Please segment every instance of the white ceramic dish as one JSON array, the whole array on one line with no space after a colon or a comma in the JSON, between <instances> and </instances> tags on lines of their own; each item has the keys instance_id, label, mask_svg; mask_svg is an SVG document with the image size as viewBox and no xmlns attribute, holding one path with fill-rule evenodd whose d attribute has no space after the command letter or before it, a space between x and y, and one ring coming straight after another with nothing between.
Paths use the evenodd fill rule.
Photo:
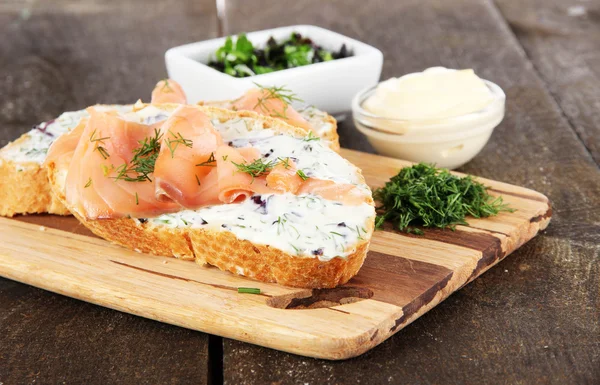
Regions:
<instances>
[{"instance_id":1,"label":"white ceramic dish","mask_svg":"<svg viewBox=\"0 0 600 385\"><path fill-rule=\"evenodd\" d=\"M264 86L285 86L293 91L306 103L333 114L350 111L353 96L361 90L378 82L383 62L383 55L378 49L340 34L319 27L307 25L297 25L248 33L247 37L254 45L263 46L271 36L278 40L286 38L295 31L311 39L328 50L339 50L343 43L354 53L351 57L244 78L236 78L213 69L205 64L218 48L224 44L225 38L214 39L180 46L169 49L165 55L166 64L169 77L181 84L191 103L210 100L223 100L237 98L247 90L255 86L254 82Z\"/></svg>"},{"instance_id":2,"label":"white ceramic dish","mask_svg":"<svg viewBox=\"0 0 600 385\"><path fill-rule=\"evenodd\" d=\"M415 162L433 163L440 167L452 169L458 168L469 161L479 153L488 141L494 129L503 120L505 107L505 95L501 88L492 82L484 81L495 97L495 101L483 110L461 116L439 120L435 122L414 122L380 117L372 114L362 108L362 103L374 92L375 87L367 88L355 96L352 107L354 123L359 131L364 134L377 152L383 155Z\"/></svg>"}]
</instances>

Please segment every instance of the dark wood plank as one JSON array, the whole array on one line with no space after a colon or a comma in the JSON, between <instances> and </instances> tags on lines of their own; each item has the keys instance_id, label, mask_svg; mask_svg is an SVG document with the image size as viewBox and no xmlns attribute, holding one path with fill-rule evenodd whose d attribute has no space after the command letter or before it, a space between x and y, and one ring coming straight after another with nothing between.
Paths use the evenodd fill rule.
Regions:
<instances>
[{"instance_id":1,"label":"dark wood plank","mask_svg":"<svg viewBox=\"0 0 600 385\"><path fill-rule=\"evenodd\" d=\"M374 251L370 251L366 260L358 275L351 279L345 286L369 288L374 294L372 299L396 305L404 308L413 303L422 305L415 309L406 307L405 317L410 316L423 305L431 301L431 294L435 295L440 290L444 288L453 274L452 270L435 264L412 260L400 257L388 255Z\"/></svg>"},{"instance_id":2,"label":"dark wood plank","mask_svg":"<svg viewBox=\"0 0 600 385\"><path fill-rule=\"evenodd\" d=\"M166 75L163 56L166 49L182 43L214 37L217 31L214 1L206 0L180 1L151 1L133 0L122 2L58 0L38 2L9 1L0 4L0 69L0 146L17 137L38 122L50 119L67 110L80 109L97 102L112 103L132 102L141 97L147 99L155 82ZM78 383L95 384L118 383L207 383L209 379L209 347L207 335L98 307L4 279L0 281L0 384L52 383Z\"/></svg>"},{"instance_id":3,"label":"dark wood plank","mask_svg":"<svg viewBox=\"0 0 600 385\"><path fill-rule=\"evenodd\" d=\"M600 347L597 340L599 329L590 319L598 320L598 299L589 295L600 286L600 264L591 262L600 257L598 250L570 245L568 241L555 240L546 241L539 237L526 245L523 249L448 299L386 342L360 357L347 361L337 362L309 359L229 340L224 341L224 375L226 384L517 384L596 384L600 376ZM557 282L570 280L568 289ZM554 283L554 288L548 288L547 280ZM574 275L584 273L574 280Z\"/></svg>"},{"instance_id":4,"label":"dark wood plank","mask_svg":"<svg viewBox=\"0 0 600 385\"><path fill-rule=\"evenodd\" d=\"M108 2L97 0L59 0L59 1L25 2L16 1L0 6L0 32L4 38L0 44L0 65L3 73L0 82L0 147L41 121L52 119L64 111L80 109L98 103L131 103L140 98L147 100L155 83L166 75L163 53L172 46L215 37L217 32L215 2L211 0L168 1L152 0L135 0Z\"/></svg>"},{"instance_id":5,"label":"dark wood plank","mask_svg":"<svg viewBox=\"0 0 600 385\"><path fill-rule=\"evenodd\" d=\"M192 382L200 384L208 382L208 335L115 311L58 295L2 278L0 282L0 366L0 384L27 384L31 383L54 384L68 383L77 384L105 384L109 383L136 384L179 384Z\"/></svg>"},{"instance_id":6,"label":"dark wood plank","mask_svg":"<svg viewBox=\"0 0 600 385\"><path fill-rule=\"evenodd\" d=\"M600 174L595 163L566 120L495 6L486 0L418 0L398 2L378 1L279 1L277 7L270 2L255 0L250 4L241 0L228 0L226 32L234 33L292 24L310 23L332 29L376 46L384 52L383 78L421 70L429 66L472 67L482 76L499 84L507 94L507 114L483 152L461 171L532 188L549 196L554 206L554 218L547 232L482 276L416 322L371 352L347 362L333 363L306 359L229 340L224 340L224 377L226 383L510 383L595 383L599 378L600 339L597 320L599 316L598 269L600 226ZM364 150L370 147L348 120L340 126L343 145Z\"/></svg>"},{"instance_id":7,"label":"dark wood plank","mask_svg":"<svg viewBox=\"0 0 600 385\"><path fill-rule=\"evenodd\" d=\"M548 86L551 93L597 163L600 163L600 90L598 86L600 76L600 2L566 2L559 0L496 0L497 5L515 33L535 67Z\"/></svg>"}]
</instances>

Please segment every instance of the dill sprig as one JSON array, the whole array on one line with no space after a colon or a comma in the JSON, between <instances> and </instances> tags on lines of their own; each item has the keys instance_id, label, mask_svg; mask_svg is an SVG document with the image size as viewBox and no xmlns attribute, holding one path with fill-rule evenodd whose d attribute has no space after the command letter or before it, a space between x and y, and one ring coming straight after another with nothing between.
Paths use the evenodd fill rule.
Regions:
<instances>
[{"instance_id":1,"label":"dill sprig","mask_svg":"<svg viewBox=\"0 0 600 385\"><path fill-rule=\"evenodd\" d=\"M278 157L279 163L286 169L288 169L292 166L289 164L290 158L288 157L284 158Z\"/></svg>"},{"instance_id":2,"label":"dill sprig","mask_svg":"<svg viewBox=\"0 0 600 385\"><path fill-rule=\"evenodd\" d=\"M488 187L474 180L471 176L461 177L453 175L446 169L438 169L431 165L421 163L410 167L404 168L383 187L374 191L373 197L380 204L377 211L376 227L381 227L385 221L391 221L399 230L407 232L422 233L416 226L444 228L454 229L456 225L469 225L464 218L468 215L477 218L493 216L503 211L514 211L504 204L501 197L493 197L487 193Z\"/></svg>"},{"instance_id":3,"label":"dill sprig","mask_svg":"<svg viewBox=\"0 0 600 385\"><path fill-rule=\"evenodd\" d=\"M266 162L260 158L250 163L238 163L232 162L237 168L239 172L247 173L252 176L253 181L255 177L259 177L268 173L274 167L277 162L276 161Z\"/></svg>"},{"instance_id":4,"label":"dill sprig","mask_svg":"<svg viewBox=\"0 0 600 385\"><path fill-rule=\"evenodd\" d=\"M309 131L308 135L302 140L307 141L312 141L319 140L322 139L318 136L315 136L313 132L314 131Z\"/></svg>"},{"instance_id":5,"label":"dill sprig","mask_svg":"<svg viewBox=\"0 0 600 385\"><path fill-rule=\"evenodd\" d=\"M208 159L205 161L198 164L195 165L197 166L202 166L215 167L216 165L216 160L213 152L212 151ZM226 156L222 159L226 160Z\"/></svg>"},{"instance_id":6,"label":"dill sprig","mask_svg":"<svg viewBox=\"0 0 600 385\"><path fill-rule=\"evenodd\" d=\"M96 138L95 137L97 130L95 129L92 133L90 137L90 142L99 142L104 144L104 140L110 139L110 137L106 137Z\"/></svg>"},{"instance_id":7,"label":"dill sprig","mask_svg":"<svg viewBox=\"0 0 600 385\"><path fill-rule=\"evenodd\" d=\"M90 137L90 142L95 143L95 146L94 151L98 151L103 158L103 159L107 159L110 155L104 146L105 145L104 141L108 139L110 139L110 137L106 137L96 138L95 137L97 130L95 129L92 133Z\"/></svg>"},{"instance_id":8,"label":"dill sprig","mask_svg":"<svg viewBox=\"0 0 600 385\"><path fill-rule=\"evenodd\" d=\"M164 84L162 85L161 90L161 91L169 93L170 92L174 92L169 83L169 79L168 78L164 78L166 79L163 79Z\"/></svg>"},{"instance_id":9,"label":"dill sprig","mask_svg":"<svg viewBox=\"0 0 600 385\"><path fill-rule=\"evenodd\" d=\"M253 288L241 287L237 287L238 293L251 294L261 294L261 292L260 288Z\"/></svg>"},{"instance_id":10,"label":"dill sprig","mask_svg":"<svg viewBox=\"0 0 600 385\"><path fill-rule=\"evenodd\" d=\"M303 181L305 181L309 178L308 177L303 171L304 170L298 169L296 173Z\"/></svg>"},{"instance_id":11,"label":"dill sprig","mask_svg":"<svg viewBox=\"0 0 600 385\"><path fill-rule=\"evenodd\" d=\"M110 155L106 149L102 146L97 146L96 145L95 150L97 150L103 158L104 159L106 159L110 157Z\"/></svg>"},{"instance_id":12,"label":"dill sprig","mask_svg":"<svg viewBox=\"0 0 600 385\"><path fill-rule=\"evenodd\" d=\"M126 163L116 168L117 173L116 180L124 180L130 182L137 182L152 181L150 176L154 171L156 160L160 152L162 135L158 129L155 129L154 136L145 138L141 141L139 141L140 145L139 147L133 150L133 158L129 164Z\"/></svg>"},{"instance_id":13,"label":"dill sprig","mask_svg":"<svg viewBox=\"0 0 600 385\"><path fill-rule=\"evenodd\" d=\"M276 86L268 87L253 83L262 90L265 91L262 96L258 99L254 109L258 107L265 113L270 113L271 116L280 118L287 119L287 110L290 104L296 101L302 102L303 100L299 98L290 90L282 86L278 87ZM283 112L275 111L269 108L266 103L270 100L279 100L283 102L284 106Z\"/></svg>"},{"instance_id":14,"label":"dill sprig","mask_svg":"<svg viewBox=\"0 0 600 385\"><path fill-rule=\"evenodd\" d=\"M165 142L166 142L168 148L169 148L171 155L172 158L174 158L174 154L177 147L181 144L191 149L193 145L193 141L189 139L184 138L180 132L177 132L177 134L172 133L174 132L169 131L169 134L174 138L167 138Z\"/></svg>"}]
</instances>

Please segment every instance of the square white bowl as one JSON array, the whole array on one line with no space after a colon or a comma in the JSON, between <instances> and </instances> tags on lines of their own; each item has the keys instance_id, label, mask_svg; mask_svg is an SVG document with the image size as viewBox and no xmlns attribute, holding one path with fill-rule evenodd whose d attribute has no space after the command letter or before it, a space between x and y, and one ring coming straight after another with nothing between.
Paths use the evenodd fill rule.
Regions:
<instances>
[{"instance_id":1,"label":"square white bowl","mask_svg":"<svg viewBox=\"0 0 600 385\"><path fill-rule=\"evenodd\" d=\"M383 54L376 48L332 31L309 25L296 25L248 33L247 37L255 46L263 47L271 35L278 41L289 37L292 32L297 32L311 39L317 44L331 51L338 51L344 43L354 55L350 57L243 78L236 78L212 68L206 64L218 48L224 44L226 37L173 47L164 54L169 77L181 84L191 104L201 101L235 99L257 83L263 86L284 86L298 95L305 103L334 114L350 111L353 96L366 87L377 84L381 73Z\"/></svg>"}]
</instances>

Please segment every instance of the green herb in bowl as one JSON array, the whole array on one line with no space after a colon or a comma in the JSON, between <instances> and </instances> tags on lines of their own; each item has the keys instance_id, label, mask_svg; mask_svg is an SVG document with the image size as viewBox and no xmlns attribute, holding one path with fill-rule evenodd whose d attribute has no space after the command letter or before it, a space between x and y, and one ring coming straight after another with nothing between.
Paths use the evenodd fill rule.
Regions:
<instances>
[{"instance_id":1,"label":"green herb in bowl","mask_svg":"<svg viewBox=\"0 0 600 385\"><path fill-rule=\"evenodd\" d=\"M225 44L216 51L213 59L209 61L208 66L235 77L247 77L327 61L353 56L351 52L343 44L339 51L331 52L314 43L311 39L305 37L294 31L288 39L278 42L272 37L267 41L264 48L255 47L248 39L245 34L241 34L234 38L230 36L226 39Z\"/></svg>"},{"instance_id":2,"label":"green herb in bowl","mask_svg":"<svg viewBox=\"0 0 600 385\"><path fill-rule=\"evenodd\" d=\"M488 188L475 180L471 176L459 177L452 174L446 169L439 169L431 165L421 163L413 166L404 168L381 188L374 191L373 197L379 203L376 227L381 227L385 221L389 221L401 231L422 234L421 230L415 226L455 229L456 225L468 225L465 219L468 215L477 218L493 216L503 211L514 211L504 204L501 197L493 197L487 192Z\"/></svg>"}]
</instances>

